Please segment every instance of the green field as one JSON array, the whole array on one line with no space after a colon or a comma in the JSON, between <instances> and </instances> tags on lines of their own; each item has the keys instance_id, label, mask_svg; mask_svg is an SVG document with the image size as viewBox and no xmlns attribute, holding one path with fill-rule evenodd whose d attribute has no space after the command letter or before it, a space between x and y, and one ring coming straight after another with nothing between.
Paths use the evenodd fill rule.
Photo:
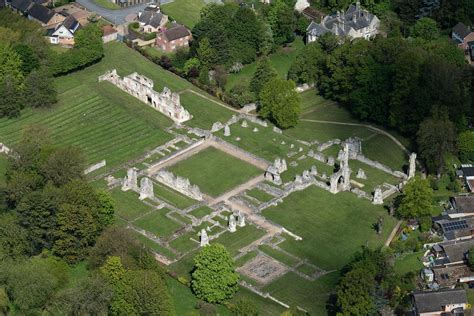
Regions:
<instances>
[{"instance_id":1,"label":"green field","mask_svg":"<svg viewBox=\"0 0 474 316\"><path fill-rule=\"evenodd\" d=\"M186 125L210 130L214 122L219 121L223 123L230 119L235 113L228 109L191 92L187 91L180 95L180 99L184 107L193 115L193 119L187 122L186 121Z\"/></svg>"},{"instance_id":2,"label":"green field","mask_svg":"<svg viewBox=\"0 0 474 316\"><path fill-rule=\"evenodd\" d=\"M155 196L181 209L183 209L197 203L197 202L164 185L158 183L154 183L154 192Z\"/></svg>"},{"instance_id":3,"label":"green field","mask_svg":"<svg viewBox=\"0 0 474 316\"><path fill-rule=\"evenodd\" d=\"M202 206L194 210L189 213L190 214L198 218L201 218L212 213L213 210L206 206Z\"/></svg>"},{"instance_id":4,"label":"green field","mask_svg":"<svg viewBox=\"0 0 474 316\"><path fill-rule=\"evenodd\" d=\"M339 106L336 102L326 99L319 95L317 89L311 89L306 91L299 94L301 103L301 118L308 119L329 121L348 122L357 122L346 109L341 106Z\"/></svg>"},{"instance_id":5,"label":"green field","mask_svg":"<svg viewBox=\"0 0 474 316\"><path fill-rule=\"evenodd\" d=\"M7 159L5 155L1 154L0 155L0 188L4 187L6 184L6 175Z\"/></svg>"},{"instance_id":6,"label":"green field","mask_svg":"<svg viewBox=\"0 0 474 316\"><path fill-rule=\"evenodd\" d=\"M265 235L265 231L262 230L252 225L247 224L245 227L238 227L235 233L227 232L223 234L216 239L212 240L211 243L219 243L225 246L228 251L234 256L238 254L240 248L244 247L248 245L254 241Z\"/></svg>"},{"instance_id":7,"label":"green field","mask_svg":"<svg viewBox=\"0 0 474 316\"><path fill-rule=\"evenodd\" d=\"M395 260L394 267L395 272L396 272L402 275L407 273L409 272L413 272L417 273L424 267L421 260L419 260L423 257L424 251L425 250L421 250L421 251L403 255Z\"/></svg>"},{"instance_id":8,"label":"green field","mask_svg":"<svg viewBox=\"0 0 474 316\"><path fill-rule=\"evenodd\" d=\"M165 216L167 215L165 214L170 211L166 209L159 209L161 210L156 210L145 215L134 221L134 225L135 225L147 231L152 233L156 236L166 238L181 227L181 225Z\"/></svg>"},{"instance_id":9,"label":"green field","mask_svg":"<svg viewBox=\"0 0 474 316\"><path fill-rule=\"evenodd\" d=\"M175 174L189 179L191 183L199 186L202 191L212 196L216 197L262 173L263 171L239 159L229 155L213 147L209 147L186 159L170 167L169 170Z\"/></svg>"},{"instance_id":10,"label":"green field","mask_svg":"<svg viewBox=\"0 0 474 316\"><path fill-rule=\"evenodd\" d=\"M267 245L262 245L258 247L260 248L259 249L268 255L288 266L291 267L295 266L298 262L298 260L290 256L289 256L282 252Z\"/></svg>"},{"instance_id":11,"label":"green field","mask_svg":"<svg viewBox=\"0 0 474 316\"><path fill-rule=\"evenodd\" d=\"M383 207L373 205L367 200L357 198L353 193L345 192L338 193L337 196L319 188L312 186L304 190L296 192L285 198L284 202L276 206L263 210L263 216L283 226L304 239L299 242L290 237L283 243L278 245L283 249L303 259L308 259L314 264L326 270L340 269L349 261L353 254L359 250L362 245L377 246L382 245L397 221L393 218L388 216ZM373 227L380 215L384 218L383 234L378 236Z\"/></svg>"},{"instance_id":12,"label":"green field","mask_svg":"<svg viewBox=\"0 0 474 316\"><path fill-rule=\"evenodd\" d=\"M245 194L251 197L255 198L261 202L265 202L269 201L275 197L269 194L264 191L257 188L255 188L245 192Z\"/></svg>"},{"instance_id":13,"label":"green field","mask_svg":"<svg viewBox=\"0 0 474 316\"><path fill-rule=\"evenodd\" d=\"M195 24L199 21L200 17L200 13L201 9L205 6L205 2L202 0L174 0L173 2L161 5L161 9L163 13L167 15L174 20L186 26L191 29L193 28Z\"/></svg>"},{"instance_id":14,"label":"green field","mask_svg":"<svg viewBox=\"0 0 474 316\"><path fill-rule=\"evenodd\" d=\"M294 42L289 45L289 47L282 48L278 48L276 52L268 56L272 65L276 70L279 76L283 78L286 78L289 69L291 65L295 59L298 53L304 46L303 41L301 37L297 37ZM229 74L227 83L225 87L226 91L230 91L230 89L238 83L242 83L249 84L253 75L255 71L256 63L252 63L244 66L240 72L236 74Z\"/></svg>"},{"instance_id":15,"label":"green field","mask_svg":"<svg viewBox=\"0 0 474 316\"><path fill-rule=\"evenodd\" d=\"M145 204L138 199L138 194L132 191L121 192L120 188L116 188L110 192L116 206L116 214L122 218L129 221L133 220L136 218L153 210L153 208Z\"/></svg>"}]
</instances>

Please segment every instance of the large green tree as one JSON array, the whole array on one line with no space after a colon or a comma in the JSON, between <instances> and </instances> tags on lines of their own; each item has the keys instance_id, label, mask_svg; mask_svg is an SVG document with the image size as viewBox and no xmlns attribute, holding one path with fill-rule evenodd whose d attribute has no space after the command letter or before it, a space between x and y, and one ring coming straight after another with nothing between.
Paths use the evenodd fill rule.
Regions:
<instances>
[{"instance_id":1,"label":"large green tree","mask_svg":"<svg viewBox=\"0 0 474 316\"><path fill-rule=\"evenodd\" d=\"M474 132L472 131L464 131L459 134L457 140L457 147L459 151L459 156L462 162L470 162L474 161Z\"/></svg>"},{"instance_id":2,"label":"large green tree","mask_svg":"<svg viewBox=\"0 0 474 316\"><path fill-rule=\"evenodd\" d=\"M288 73L288 78L296 82L300 83L304 83L313 84L319 81L319 78L322 73L323 65L325 61L326 55L322 50L320 44L316 41L305 46L300 52L293 63L292 63Z\"/></svg>"},{"instance_id":3,"label":"large green tree","mask_svg":"<svg viewBox=\"0 0 474 316\"><path fill-rule=\"evenodd\" d=\"M277 77L277 72L271 64L268 58L264 56L257 61L256 68L253 76L250 83L250 90L258 97L264 85L272 79Z\"/></svg>"},{"instance_id":4,"label":"large green tree","mask_svg":"<svg viewBox=\"0 0 474 316\"><path fill-rule=\"evenodd\" d=\"M194 259L194 271L192 274L192 288L197 297L211 303L218 303L223 301L232 297L238 289L238 285L239 275L235 271L233 259L223 245L219 244L212 244L201 249Z\"/></svg>"},{"instance_id":5,"label":"large green tree","mask_svg":"<svg viewBox=\"0 0 474 316\"><path fill-rule=\"evenodd\" d=\"M263 117L272 120L275 124L284 129L295 126L298 122L299 115L301 110L300 107L300 100L298 94L295 89L297 87L293 81L275 78L265 84L260 94L260 105L259 114Z\"/></svg>"},{"instance_id":6,"label":"large green tree","mask_svg":"<svg viewBox=\"0 0 474 316\"><path fill-rule=\"evenodd\" d=\"M25 81L25 102L28 106L37 108L40 107L50 107L57 102L57 93L55 89L53 79L44 69L40 71L34 71L30 72Z\"/></svg>"},{"instance_id":7,"label":"large green tree","mask_svg":"<svg viewBox=\"0 0 474 316\"><path fill-rule=\"evenodd\" d=\"M424 17L417 21L413 27L412 33L414 37L418 37L423 39L426 40L431 40L436 39L439 35L439 29L438 29L436 21L430 18Z\"/></svg>"},{"instance_id":8,"label":"large green tree","mask_svg":"<svg viewBox=\"0 0 474 316\"><path fill-rule=\"evenodd\" d=\"M404 186L403 191L401 198L400 204L397 210L397 214L401 217L407 219L416 218L420 218L431 214L432 206L432 201L433 193L430 187L428 180L415 177L408 181L408 183Z\"/></svg>"}]
</instances>

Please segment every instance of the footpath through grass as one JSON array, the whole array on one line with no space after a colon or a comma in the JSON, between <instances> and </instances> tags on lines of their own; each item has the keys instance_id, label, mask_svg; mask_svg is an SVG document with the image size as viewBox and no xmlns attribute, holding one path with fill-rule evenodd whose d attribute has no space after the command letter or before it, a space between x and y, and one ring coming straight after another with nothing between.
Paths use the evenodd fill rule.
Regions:
<instances>
[{"instance_id":1,"label":"footpath through grass","mask_svg":"<svg viewBox=\"0 0 474 316\"><path fill-rule=\"evenodd\" d=\"M262 173L262 170L239 159L229 155L213 147L209 147L182 161L170 167L170 171L178 175L189 179L191 183L199 186L202 191L214 197L218 196Z\"/></svg>"}]
</instances>

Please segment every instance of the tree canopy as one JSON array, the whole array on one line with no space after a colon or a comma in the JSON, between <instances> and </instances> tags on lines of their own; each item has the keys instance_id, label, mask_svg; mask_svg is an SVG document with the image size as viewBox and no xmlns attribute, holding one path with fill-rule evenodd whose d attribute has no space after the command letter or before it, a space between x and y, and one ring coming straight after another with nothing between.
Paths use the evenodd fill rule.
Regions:
<instances>
[{"instance_id":1,"label":"tree canopy","mask_svg":"<svg viewBox=\"0 0 474 316\"><path fill-rule=\"evenodd\" d=\"M426 216L431 214L432 206L432 197L433 193L431 188L430 188L428 180L415 177L408 181L408 183L404 186L400 204L397 210L397 214L401 217L406 219L419 218Z\"/></svg>"}]
</instances>

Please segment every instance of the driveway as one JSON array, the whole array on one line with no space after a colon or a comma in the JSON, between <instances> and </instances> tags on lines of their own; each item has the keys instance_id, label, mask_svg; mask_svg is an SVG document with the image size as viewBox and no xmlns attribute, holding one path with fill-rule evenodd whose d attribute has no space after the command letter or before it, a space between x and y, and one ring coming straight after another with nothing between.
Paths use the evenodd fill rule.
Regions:
<instances>
[{"instance_id":1,"label":"driveway","mask_svg":"<svg viewBox=\"0 0 474 316\"><path fill-rule=\"evenodd\" d=\"M104 8L95 4L93 0L76 0L76 2L80 4L86 8L90 11L97 13L110 22L116 25L123 24L131 21L129 17L136 15L139 11L144 9L148 3L139 4L121 9L113 10ZM172 2L172 0L162 0L160 4L166 4L164 3Z\"/></svg>"}]
</instances>

